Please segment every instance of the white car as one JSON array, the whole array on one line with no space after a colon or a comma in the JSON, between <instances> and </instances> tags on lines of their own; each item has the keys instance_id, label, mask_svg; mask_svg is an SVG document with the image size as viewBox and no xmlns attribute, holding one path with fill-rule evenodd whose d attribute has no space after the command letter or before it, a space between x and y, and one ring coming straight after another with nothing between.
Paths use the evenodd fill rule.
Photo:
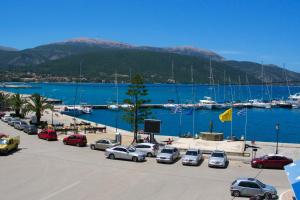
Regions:
<instances>
[{"instance_id":1,"label":"white car","mask_svg":"<svg viewBox=\"0 0 300 200\"><path fill-rule=\"evenodd\" d=\"M176 161L176 160L180 158L180 153L178 149L174 147L165 147L165 149L164 147L158 155L157 155L156 159L158 163L172 163Z\"/></svg>"},{"instance_id":2,"label":"white car","mask_svg":"<svg viewBox=\"0 0 300 200\"><path fill-rule=\"evenodd\" d=\"M217 150L216 150L212 152L208 162L208 166L211 167L220 167L225 168L227 166L228 162L229 162L226 154L225 151Z\"/></svg>"},{"instance_id":3,"label":"white car","mask_svg":"<svg viewBox=\"0 0 300 200\"><path fill-rule=\"evenodd\" d=\"M134 148L138 151L145 153L148 156L146 157L150 157L157 156L159 148L158 145L150 143L139 143L135 145L134 144Z\"/></svg>"},{"instance_id":4,"label":"white car","mask_svg":"<svg viewBox=\"0 0 300 200\"><path fill-rule=\"evenodd\" d=\"M0 119L4 122L9 122L7 121L12 119L12 117L8 114L7 114Z\"/></svg>"},{"instance_id":5,"label":"white car","mask_svg":"<svg viewBox=\"0 0 300 200\"><path fill-rule=\"evenodd\" d=\"M144 161L146 156L144 153L137 151L136 150L136 149L132 147L117 146L115 147L109 148L105 150L105 156L109 158L110 159L118 159L131 160L135 162L142 161Z\"/></svg>"},{"instance_id":6,"label":"white car","mask_svg":"<svg viewBox=\"0 0 300 200\"><path fill-rule=\"evenodd\" d=\"M182 160L182 164L185 165L195 165L195 166L199 165L202 159L202 151L201 153L200 149L191 149L187 150L185 155L183 156Z\"/></svg>"}]
</instances>

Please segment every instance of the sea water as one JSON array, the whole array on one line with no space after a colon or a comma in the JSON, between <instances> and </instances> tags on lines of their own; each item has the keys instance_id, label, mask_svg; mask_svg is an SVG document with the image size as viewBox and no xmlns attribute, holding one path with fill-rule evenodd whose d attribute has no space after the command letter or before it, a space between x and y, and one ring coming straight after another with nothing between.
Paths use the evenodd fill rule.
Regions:
<instances>
[{"instance_id":1,"label":"sea water","mask_svg":"<svg viewBox=\"0 0 300 200\"><path fill-rule=\"evenodd\" d=\"M211 97L219 102L233 101L245 101L249 99L261 99L269 101L272 99L287 99L290 93L293 94L300 91L300 87L275 86L221 86L217 86L182 84L146 84L149 94L145 98L150 99L152 104L163 104L168 102L168 100L173 100L177 103L188 103L197 102L207 96ZM252 108L247 110L247 124L245 123L246 117L237 115L238 109L233 109L232 134L238 138L242 136L248 140L263 141L276 141L276 135L275 124L280 123L279 136L279 142L296 143L300 143L300 109L286 109L282 108L262 109ZM50 98L55 98L63 100L64 104L74 104L84 103L97 105L114 103L118 97L119 104L127 97L126 93L128 84L118 84L117 88L115 84L86 83L29 83L35 88L0 88L2 90L27 94L39 93ZM218 132L223 132L226 137L231 135L231 122L222 123L219 119L219 115L224 111L220 110L199 110L195 111L194 115L188 115L183 112L174 113L173 111L162 109L152 109L152 115L149 117L161 120L161 135L177 136L183 133L197 133L209 130L211 120L213 123L213 131ZM123 120L124 113L121 111L118 112L109 110L94 110L92 114L81 115L80 118L112 126L116 125L121 129L131 130L131 126ZM116 93L118 86L118 95Z\"/></svg>"}]
</instances>

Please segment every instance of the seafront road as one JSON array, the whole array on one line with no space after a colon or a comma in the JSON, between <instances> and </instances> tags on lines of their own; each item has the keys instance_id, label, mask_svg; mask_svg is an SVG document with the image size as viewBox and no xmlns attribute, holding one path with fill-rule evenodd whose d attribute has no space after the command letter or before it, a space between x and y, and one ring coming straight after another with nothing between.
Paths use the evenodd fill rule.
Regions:
<instances>
[{"instance_id":1,"label":"seafront road","mask_svg":"<svg viewBox=\"0 0 300 200\"><path fill-rule=\"evenodd\" d=\"M255 177L268 184L274 185L280 193L290 188L287 178L283 170L266 170L252 169L249 164L238 161L231 161L227 169L215 169L207 167L207 159L199 167L192 167L182 166L180 161L174 164L157 164L154 158L148 158L146 162L136 163L127 161L113 160L106 159L103 151L92 151L88 146L83 148L63 145L61 141L50 142L38 139L36 135L28 135L15 129L0 121L0 132L8 134L17 135L21 135L21 143L18 151L6 156L0 156L0 199L11 200L93 200L97 199L110 200L155 200L159 199L166 200L225 200L234 199L230 196L229 187L233 180L239 177ZM237 199L248 199L246 198L234 198Z\"/></svg>"}]
</instances>

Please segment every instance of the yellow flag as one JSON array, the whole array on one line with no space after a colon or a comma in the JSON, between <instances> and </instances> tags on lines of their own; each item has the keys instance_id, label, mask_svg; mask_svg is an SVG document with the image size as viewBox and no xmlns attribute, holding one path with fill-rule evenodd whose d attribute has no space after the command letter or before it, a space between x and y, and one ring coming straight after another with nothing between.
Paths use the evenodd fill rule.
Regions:
<instances>
[{"instance_id":1,"label":"yellow flag","mask_svg":"<svg viewBox=\"0 0 300 200\"><path fill-rule=\"evenodd\" d=\"M223 113L219 115L219 119L223 122L228 121L232 121L232 108L231 108L227 110Z\"/></svg>"}]
</instances>

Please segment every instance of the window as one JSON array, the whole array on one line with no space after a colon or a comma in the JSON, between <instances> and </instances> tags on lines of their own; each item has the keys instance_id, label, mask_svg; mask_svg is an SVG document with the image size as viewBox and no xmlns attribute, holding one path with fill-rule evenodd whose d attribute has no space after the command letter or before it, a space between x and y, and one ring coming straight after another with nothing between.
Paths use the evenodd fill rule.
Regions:
<instances>
[{"instance_id":1,"label":"window","mask_svg":"<svg viewBox=\"0 0 300 200\"><path fill-rule=\"evenodd\" d=\"M212 153L211 157L218 157L222 158L225 157L223 153L219 153L213 152L215 153Z\"/></svg>"},{"instance_id":2,"label":"window","mask_svg":"<svg viewBox=\"0 0 300 200\"><path fill-rule=\"evenodd\" d=\"M248 187L248 186L247 182L241 182L240 181L239 186L244 187Z\"/></svg>"},{"instance_id":3,"label":"window","mask_svg":"<svg viewBox=\"0 0 300 200\"><path fill-rule=\"evenodd\" d=\"M258 189L260 188L257 184L252 182L248 182L248 186L249 188Z\"/></svg>"},{"instance_id":4,"label":"window","mask_svg":"<svg viewBox=\"0 0 300 200\"><path fill-rule=\"evenodd\" d=\"M269 159L267 160L272 160L270 161L275 160L276 160L276 157L272 156L267 158Z\"/></svg>"},{"instance_id":5,"label":"window","mask_svg":"<svg viewBox=\"0 0 300 200\"><path fill-rule=\"evenodd\" d=\"M116 148L113 150L117 151L122 152L127 152L127 150L123 148Z\"/></svg>"}]
</instances>

